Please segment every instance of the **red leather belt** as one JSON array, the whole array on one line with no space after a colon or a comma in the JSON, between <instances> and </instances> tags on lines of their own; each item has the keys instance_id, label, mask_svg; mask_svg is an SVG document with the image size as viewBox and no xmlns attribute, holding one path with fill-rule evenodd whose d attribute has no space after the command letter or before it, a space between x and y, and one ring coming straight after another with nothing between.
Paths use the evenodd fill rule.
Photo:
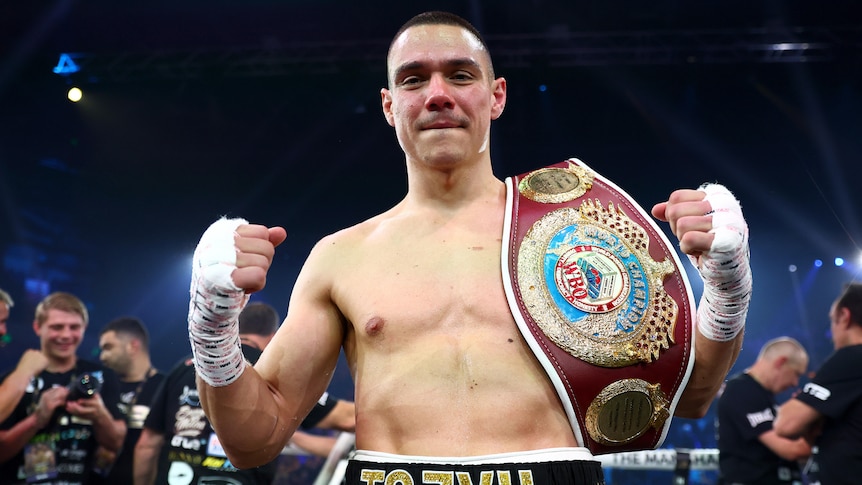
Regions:
<instances>
[{"instance_id":1,"label":"red leather belt","mask_svg":"<svg viewBox=\"0 0 862 485\"><path fill-rule=\"evenodd\" d=\"M657 224L628 194L575 158L505 180L508 194L503 254L504 282L509 303L520 330L557 389L577 439L594 454L657 448L663 441L677 403L692 371L694 350L693 327L695 308L690 284L675 250Z\"/></svg>"}]
</instances>

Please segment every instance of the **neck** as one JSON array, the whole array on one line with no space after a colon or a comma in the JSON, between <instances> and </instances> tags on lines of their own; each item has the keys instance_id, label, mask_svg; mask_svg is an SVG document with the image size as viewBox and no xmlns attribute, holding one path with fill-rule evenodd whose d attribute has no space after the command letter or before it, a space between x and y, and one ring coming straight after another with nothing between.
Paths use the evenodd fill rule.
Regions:
<instances>
[{"instance_id":1,"label":"neck","mask_svg":"<svg viewBox=\"0 0 862 485\"><path fill-rule=\"evenodd\" d=\"M126 382L140 382L146 379L152 367L151 361L149 357L142 357L142 358L134 360L128 373L124 375L120 376L121 381Z\"/></svg>"},{"instance_id":2,"label":"neck","mask_svg":"<svg viewBox=\"0 0 862 485\"><path fill-rule=\"evenodd\" d=\"M495 190L503 182L494 176L491 164L489 159L482 157L475 160L466 161L446 167L432 165L409 159L407 161L408 183L408 200L419 201L424 203L430 200L445 205L453 203L460 206L471 201L485 197L489 191Z\"/></svg>"},{"instance_id":3,"label":"neck","mask_svg":"<svg viewBox=\"0 0 862 485\"><path fill-rule=\"evenodd\" d=\"M76 358L77 357L73 356L69 358L49 358L49 363L45 370L49 372L56 373L60 373L67 372L71 370L75 367L76 363Z\"/></svg>"},{"instance_id":4,"label":"neck","mask_svg":"<svg viewBox=\"0 0 862 485\"><path fill-rule=\"evenodd\" d=\"M766 389L771 391L769 382L767 382L767 377L765 373L759 366L755 365L745 371L749 375L763 387Z\"/></svg>"}]
</instances>

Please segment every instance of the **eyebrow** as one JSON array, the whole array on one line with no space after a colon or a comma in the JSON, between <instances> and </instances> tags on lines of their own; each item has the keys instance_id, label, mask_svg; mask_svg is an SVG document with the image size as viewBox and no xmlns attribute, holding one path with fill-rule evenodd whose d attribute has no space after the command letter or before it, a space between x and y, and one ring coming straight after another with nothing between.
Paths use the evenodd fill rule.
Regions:
<instances>
[{"instance_id":1,"label":"eyebrow","mask_svg":"<svg viewBox=\"0 0 862 485\"><path fill-rule=\"evenodd\" d=\"M480 64L471 58L452 58L454 59L449 59L443 62L444 66L451 68L468 67L472 67L482 71L482 68ZM418 61L411 61L398 66L393 72L393 79L396 79L405 72L415 71L421 69L429 63Z\"/></svg>"}]
</instances>

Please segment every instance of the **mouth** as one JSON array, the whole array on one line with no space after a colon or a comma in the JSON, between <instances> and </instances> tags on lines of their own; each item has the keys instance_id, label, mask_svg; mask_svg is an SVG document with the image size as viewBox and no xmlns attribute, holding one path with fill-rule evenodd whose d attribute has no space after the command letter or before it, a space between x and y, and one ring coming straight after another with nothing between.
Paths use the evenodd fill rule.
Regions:
<instances>
[{"instance_id":1,"label":"mouth","mask_svg":"<svg viewBox=\"0 0 862 485\"><path fill-rule=\"evenodd\" d=\"M458 120L447 118L439 118L422 124L421 127L422 130L435 130L446 129L463 128L466 124Z\"/></svg>"}]
</instances>

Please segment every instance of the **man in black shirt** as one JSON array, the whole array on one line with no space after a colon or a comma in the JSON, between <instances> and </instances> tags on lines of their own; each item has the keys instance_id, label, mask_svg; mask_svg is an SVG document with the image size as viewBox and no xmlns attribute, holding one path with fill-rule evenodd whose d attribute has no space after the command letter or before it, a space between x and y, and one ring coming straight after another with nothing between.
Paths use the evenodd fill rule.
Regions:
<instances>
[{"instance_id":1,"label":"man in black shirt","mask_svg":"<svg viewBox=\"0 0 862 485\"><path fill-rule=\"evenodd\" d=\"M780 407L774 426L778 434L787 437L816 436L815 444L819 450L816 456L818 472L810 482L825 485L862 483L862 283L849 283L832 305L829 313L831 333L835 351L818 369L815 376L795 398L789 400Z\"/></svg>"},{"instance_id":2,"label":"man in black shirt","mask_svg":"<svg viewBox=\"0 0 862 485\"><path fill-rule=\"evenodd\" d=\"M100 464L95 471L101 476L105 477L104 484L132 484L134 449L150 409L151 402L159 385L164 380L165 375L152 366L149 349L149 335L146 327L139 319L132 317L121 317L111 321L101 330L99 342L101 362L116 372L120 381L120 407L126 417L128 430L120 453L114 457L112 462Z\"/></svg>"},{"instance_id":3,"label":"man in black shirt","mask_svg":"<svg viewBox=\"0 0 862 485\"><path fill-rule=\"evenodd\" d=\"M798 341L787 336L768 341L762 348L754 364L743 372L729 380L719 398L717 417L720 475L723 484L730 485L758 484L763 485L801 483L801 475L797 460L808 457L812 450L804 439L790 439L778 436L772 428L776 408L775 395L798 385L799 379L806 371L809 360L807 353Z\"/></svg>"},{"instance_id":4,"label":"man in black shirt","mask_svg":"<svg viewBox=\"0 0 862 485\"><path fill-rule=\"evenodd\" d=\"M7 485L27 483L77 485L88 485L92 479L91 470L98 446L115 453L120 450L126 431L125 421L119 406L118 382L114 372L98 363L79 359L76 355L88 323L88 312L83 302L70 293L58 292L48 295L37 307L33 327L41 342L41 351L49 361L47 368L33 379L10 416L0 426L0 483Z\"/></svg>"}]
</instances>

